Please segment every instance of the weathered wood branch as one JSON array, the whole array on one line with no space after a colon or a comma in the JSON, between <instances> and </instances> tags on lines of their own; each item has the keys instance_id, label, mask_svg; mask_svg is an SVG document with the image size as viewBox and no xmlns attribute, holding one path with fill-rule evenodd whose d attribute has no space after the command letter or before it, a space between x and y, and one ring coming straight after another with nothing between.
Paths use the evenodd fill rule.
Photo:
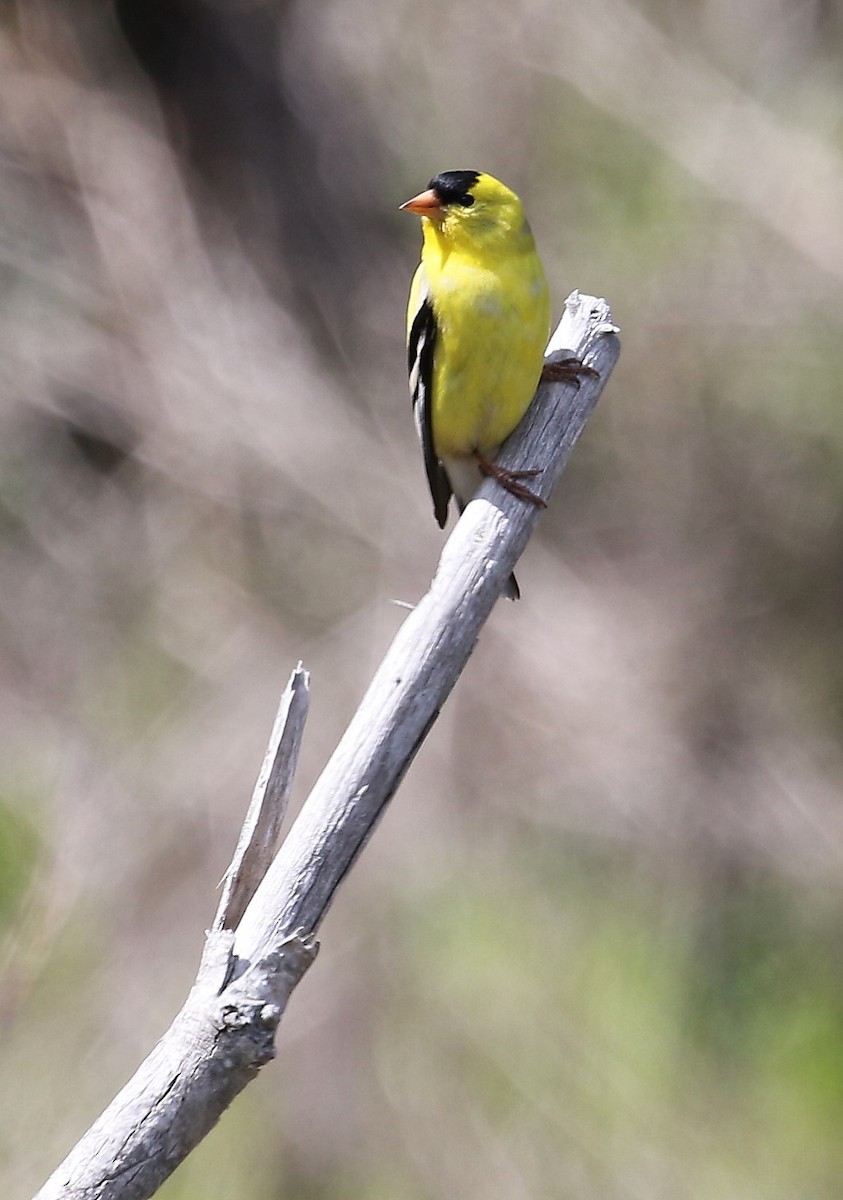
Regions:
<instances>
[{"instance_id":1,"label":"weathered wood branch","mask_svg":"<svg viewBox=\"0 0 843 1200\"><path fill-rule=\"evenodd\" d=\"M316 932L340 884L364 846L470 656L481 629L538 520L540 510L513 497L492 480L486 480L449 537L430 590L405 620L348 728L276 856L270 861L293 774L307 706L307 674L297 668L283 697L272 738L196 980L181 1013L141 1067L38 1193L35 1200L146 1200L212 1127L233 1098L274 1054L274 1035L290 994L314 958ZM599 372L599 378L584 376L581 385L543 382L530 410L498 459L511 468L540 467L543 473L530 485L547 499L560 475L616 361L620 350L606 301L573 293L547 351L550 362L573 353Z\"/></svg>"},{"instance_id":2,"label":"weathered wood branch","mask_svg":"<svg viewBox=\"0 0 843 1200\"><path fill-rule=\"evenodd\" d=\"M298 753L309 706L309 679L300 662L283 693L268 746L232 861L225 874L221 896L212 930L235 929L271 863L291 791L298 759Z\"/></svg>"},{"instance_id":3,"label":"weathered wood branch","mask_svg":"<svg viewBox=\"0 0 843 1200\"><path fill-rule=\"evenodd\" d=\"M258 959L297 929L316 931L336 890L366 842L472 652L479 633L539 518L541 510L514 497L488 479L466 510L444 548L432 586L404 622L345 733L284 842L236 932L235 951L242 963ZM580 386L543 382L527 415L498 459L511 469L541 467L542 474L530 484L544 499L550 495L593 408L620 351L606 301L573 293L548 348L549 362L574 354L599 372L599 378L584 377Z\"/></svg>"},{"instance_id":4,"label":"weathered wood branch","mask_svg":"<svg viewBox=\"0 0 843 1200\"><path fill-rule=\"evenodd\" d=\"M231 865L226 872L222 896L212 930L208 933L197 978L180 1013L142 1065L38 1193L38 1200L109 1200L150 1197L209 1130L235 1097L274 1054L274 1034L292 991L316 955L314 940L297 936L284 940L232 981L234 965L232 919L245 908L273 854L294 771L309 700L307 673L299 666L293 673L280 703L269 745Z\"/></svg>"}]
</instances>

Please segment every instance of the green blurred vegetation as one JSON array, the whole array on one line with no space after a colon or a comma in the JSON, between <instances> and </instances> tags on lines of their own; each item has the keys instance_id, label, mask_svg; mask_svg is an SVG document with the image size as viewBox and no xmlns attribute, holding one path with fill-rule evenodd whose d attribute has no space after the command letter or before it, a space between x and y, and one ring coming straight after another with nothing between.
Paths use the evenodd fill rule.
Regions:
<instances>
[{"instance_id":1,"label":"green blurred vegetation","mask_svg":"<svg viewBox=\"0 0 843 1200\"><path fill-rule=\"evenodd\" d=\"M248 1195L251 1200L436 1200L441 1197L837 1198L843 1109L843 444L843 160L843 6L836 3L531 0L521 4L165 0L21 0L0 6L0 572L0 696L4 749L0 786L0 1132L2 1194L31 1194L128 1077L176 1013L190 982L286 675L300 658L313 673L313 705L299 771L300 802L335 744L402 616L389 600L423 593L443 539L431 516L404 380L403 310L420 237L396 207L442 168L489 169L524 197L559 308L571 288L606 296L622 329L622 359L519 570L524 600L496 611L463 678L324 926L322 953L283 1020L277 1057L160 1193L171 1200Z\"/></svg>"}]
</instances>

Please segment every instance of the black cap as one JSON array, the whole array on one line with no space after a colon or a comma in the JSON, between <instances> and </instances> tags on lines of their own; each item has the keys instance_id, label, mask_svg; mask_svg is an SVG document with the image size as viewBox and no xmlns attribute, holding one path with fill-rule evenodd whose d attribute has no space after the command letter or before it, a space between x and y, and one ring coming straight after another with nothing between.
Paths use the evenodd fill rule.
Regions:
<instances>
[{"instance_id":1,"label":"black cap","mask_svg":"<svg viewBox=\"0 0 843 1200\"><path fill-rule=\"evenodd\" d=\"M443 172L431 179L429 186L443 205L459 204L465 207L471 206L474 202L474 197L471 193L471 189L476 185L480 177L480 173L476 171L461 170Z\"/></svg>"}]
</instances>

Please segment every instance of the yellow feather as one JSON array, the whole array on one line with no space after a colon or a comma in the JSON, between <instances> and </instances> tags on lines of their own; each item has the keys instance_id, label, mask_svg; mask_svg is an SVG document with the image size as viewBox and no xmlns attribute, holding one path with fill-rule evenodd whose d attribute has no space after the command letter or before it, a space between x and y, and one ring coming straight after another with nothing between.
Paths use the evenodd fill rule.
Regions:
<instances>
[{"instance_id":1,"label":"yellow feather","mask_svg":"<svg viewBox=\"0 0 843 1200\"><path fill-rule=\"evenodd\" d=\"M425 364L411 361L411 383L423 440L430 439L425 454L434 453L461 508L467 503L480 481L475 454L491 459L522 418L532 398L540 376L549 328L549 298L544 272L519 198L490 175L472 172L450 172L432 179L430 189L404 206L421 215L423 242L421 262L413 280L408 311L408 336L412 361L415 344L424 345L416 322L425 301L432 310L434 328L427 330L434 346L428 364L427 394L418 395L418 374ZM445 508L439 506L429 463L427 472L441 524Z\"/></svg>"},{"instance_id":2,"label":"yellow feather","mask_svg":"<svg viewBox=\"0 0 843 1200\"><path fill-rule=\"evenodd\" d=\"M442 222L422 217L424 243L420 268L414 280L409 307L410 323L417 308L419 291L427 285L437 327L432 380L432 427L434 448L440 460L469 457L476 451L491 457L521 420L533 396L541 370L549 328L549 302L546 280L531 232L518 197L493 177L483 174L471 190L476 202L470 207L451 206Z\"/></svg>"}]
</instances>

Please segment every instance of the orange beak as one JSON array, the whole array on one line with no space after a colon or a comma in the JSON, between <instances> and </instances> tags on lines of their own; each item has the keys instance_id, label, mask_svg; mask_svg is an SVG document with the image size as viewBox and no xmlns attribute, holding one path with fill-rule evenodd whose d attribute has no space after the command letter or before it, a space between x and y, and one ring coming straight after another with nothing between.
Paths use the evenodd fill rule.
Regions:
<instances>
[{"instance_id":1,"label":"orange beak","mask_svg":"<svg viewBox=\"0 0 843 1200\"><path fill-rule=\"evenodd\" d=\"M443 219L444 210L436 194L433 189L428 189L409 200L400 206L399 211L406 211L435 220Z\"/></svg>"}]
</instances>

